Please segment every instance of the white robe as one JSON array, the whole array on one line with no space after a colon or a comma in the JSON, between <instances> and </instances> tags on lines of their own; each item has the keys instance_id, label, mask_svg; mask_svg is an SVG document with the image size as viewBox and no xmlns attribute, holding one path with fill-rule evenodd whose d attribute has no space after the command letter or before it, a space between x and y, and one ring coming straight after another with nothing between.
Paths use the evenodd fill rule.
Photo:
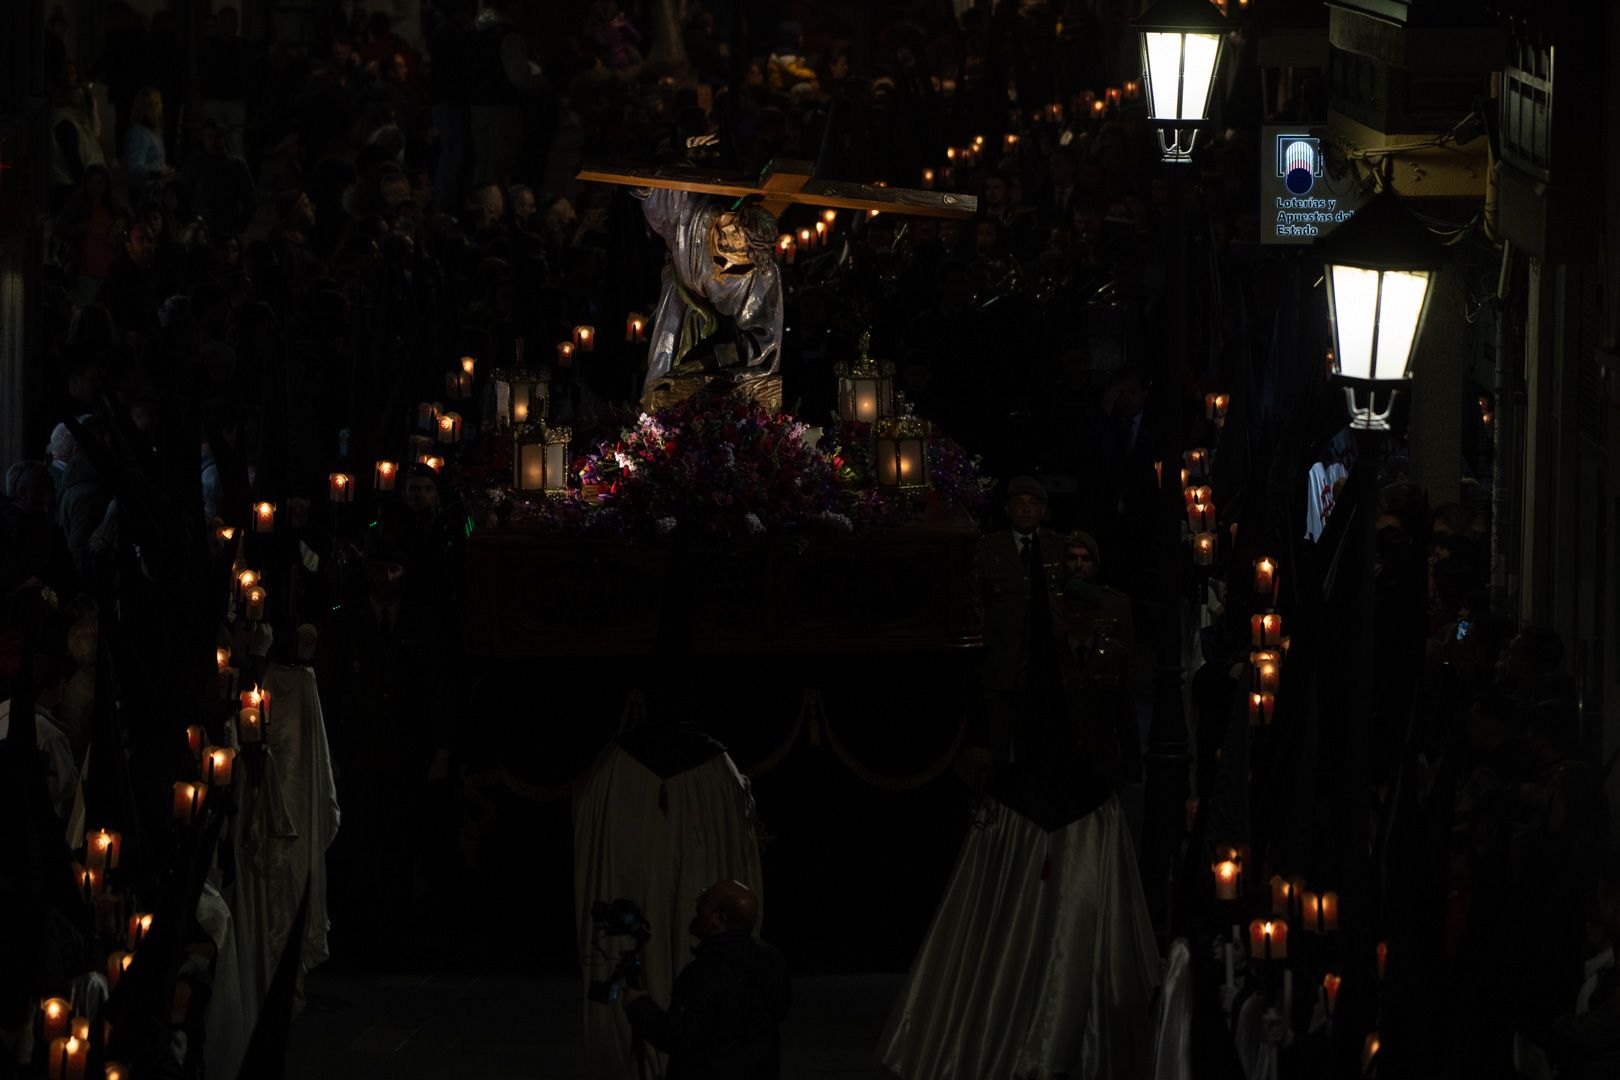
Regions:
<instances>
[{"instance_id":1,"label":"white robe","mask_svg":"<svg viewBox=\"0 0 1620 1080\"><path fill-rule=\"evenodd\" d=\"M644 956L643 986L657 1004L668 1007L676 973L691 959L692 938L687 934L697 896L715 881L735 879L753 888L764 911L760 860L755 835L755 807L749 783L725 752L702 764L664 780L614 742L609 744L575 798L573 807L578 940L585 982L609 978L612 963L589 961L595 940L589 911L594 900L630 899L641 908L652 931ZM630 1029L622 1008L584 1001L587 1074L593 1080L636 1080L638 1073L631 1051ZM629 938L613 938L603 944L611 952L632 946ZM664 789L667 812L660 809L660 786ZM661 1074L664 1055L654 1055Z\"/></svg>"},{"instance_id":2,"label":"white robe","mask_svg":"<svg viewBox=\"0 0 1620 1080\"><path fill-rule=\"evenodd\" d=\"M999 803L994 822L969 831L950 883L886 1027L879 1048L880 1063L905 1080L975 1080L1069 1076L1077 1080L1137 1080L1150 1072L1151 1002L1160 977L1159 958L1131 844L1117 796L1110 796L1098 809L1051 833Z\"/></svg>"}]
</instances>

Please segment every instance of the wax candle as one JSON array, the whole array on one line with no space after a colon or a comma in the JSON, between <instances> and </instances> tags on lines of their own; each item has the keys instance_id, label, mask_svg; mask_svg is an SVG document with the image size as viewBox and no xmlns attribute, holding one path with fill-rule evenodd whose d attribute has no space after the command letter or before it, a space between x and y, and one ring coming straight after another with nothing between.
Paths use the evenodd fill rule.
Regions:
<instances>
[{"instance_id":1,"label":"wax candle","mask_svg":"<svg viewBox=\"0 0 1620 1080\"><path fill-rule=\"evenodd\" d=\"M185 731L188 748L194 760L200 763L203 748L206 742L205 732L203 727L199 725L189 725Z\"/></svg>"},{"instance_id":2,"label":"wax candle","mask_svg":"<svg viewBox=\"0 0 1620 1080\"><path fill-rule=\"evenodd\" d=\"M267 593L263 585L256 585L246 591L244 607L245 607L245 617L250 621L262 621L264 618Z\"/></svg>"},{"instance_id":3,"label":"wax candle","mask_svg":"<svg viewBox=\"0 0 1620 1080\"><path fill-rule=\"evenodd\" d=\"M176 781L173 786L173 818L185 826L194 822L202 807L206 787L183 781Z\"/></svg>"},{"instance_id":4,"label":"wax candle","mask_svg":"<svg viewBox=\"0 0 1620 1080\"><path fill-rule=\"evenodd\" d=\"M1335 891L1325 891L1320 894L1321 916L1323 932L1332 932L1339 929L1339 897Z\"/></svg>"},{"instance_id":5,"label":"wax candle","mask_svg":"<svg viewBox=\"0 0 1620 1080\"><path fill-rule=\"evenodd\" d=\"M436 455L426 455L422 458L421 463L427 466L436 473L441 472L444 466L444 458Z\"/></svg>"},{"instance_id":6,"label":"wax candle","mask_svg":"<svg viewBox=\"0 0 1620 1080\"><path fill-rule=\"evenodd\" d=\"M1216 896L1217 900L1236 900L1238 896L1240 866L1236 861L1228 859L1217 862L1214 869Z\"/></svg>"},{"instance_id":7,"label":"wax candle","mask_svg":"<svg viewBox=\"0 0 1620 1080\"><path fill-rule=\"evenodd\" d=\"M89 833L86 838L86 866L90 869L104 872L118 867L121 857L122 837L120 833L101 828Z\"/></svg>"},{"instance_id":8,"label":"wax candle","mask_svg":"<svg viewBox=\"0 0 1620 1080\"><path fill-rule=\"evenodd\" d=\"M1214 564L1216 552L1216 539L1213 533L1205 531L1196 534L1193 539L1193 550L1195 562L1199 565L1208 566Z\"/></svg>"},{"instance_id":9,"label":"wax candle","mask_svg":"<svg viewBox=\"0 0 1620 1080\"><path fill-rule=\"evenodd\" d=\"M1064 116L1064 108L1062 104L1054 102L1047 105L1046 110L1047 119L1052 122L1057 123L1062 123Z\"/></svg>"},{"instance_id":10,"label":"wax candle","mask_svg":"<svg viewBox=\"0 0 1620 1080\"><path fill-rule=\"evenodd\" d=\"M1233 865L1235 872L1235 890L1240 896L1243 890L1243 877L1244 849L1239 847L1230 845L1222 846L1217 845L1214 852L1214 861L1211 865L1212 871L1219 875L1219 867L1222 862L1228 862Z\"/></svg>"},{"instance_id":11,"label":"wax candle","mask_svg":"<svg viewBox=\"0 0 1620 1080\"><path fill-rule=\"evenodd\" d=\"M70 1033L71 1037L78 1040L87 1046L89 1041L90 1027L89 1018L76 1016L72 1020Z\"/></svg>"},{"instance_id":12,"label":"wax candle","mask_svg":"<svg viewBox=\"0 0 1620 1080\"><path fill-rule=\"evenodd\" d=\"M1121 102L1123 95L1122 88L1118 87L1111 87L1106 90L1107 101L1111 105L1117 105Z\"/></svg>"},{"instance_id":13,"label":"wax candle","mask_svg":"<svg viewBox=\"0 0 1620 1080\"><path fill-rule=\"evenodd\" d=\"M625 341L631 343L637 343L646 341L646 318L641 312L631 312L627 317L626 324ZM788 239L791 243L791 238L784 235L783 239Z\"/></svg>"},{"instance_id":14,"label":"wax candle","mask_svg":"<svg viewBox=\"0 0 1620 1080\"><path fill-rule=\"evenodd\" d=\"M460 367L463 372L471 377L475 372L476 366L476 359L471 356L464 356L460 358Z\"/></svg>"},{"instance_id":15,"label":"wax candle","mask_svg":"<svg viewBox=\"0 0 1620 1080\"><path fill-rule=\"evenodd\" d=\"M1301 891L1299 898L1299 903L1303 928L1308 933L1319 934L1327 932L1322 913L1321 896L1313 891Z\"/></svg>"},{"instance_id":16,"label":"wax candle","mask_svg":"<svg viewBox=\"0 0 1620 1080\"><path fill-rule=\"evenodd\" d=\"M463 418L457 413L452 411L442 414L439 419L438 428L438 442L452 444L461 440L463 428Z\"/></svg>"},{"instance_id":17,"label":"wax candle","mask_svg":"<svg viewBox=\"0 0 1620 1080\"><path fill-rule=\"evenodd\" d=\"M1194 476L1203 476L1207 471L1210 461L1209 452L1203 448L1195 448L1184 452L1184 462Z\"/></svg>"},{"instance_id":18,"label":"wax candle","mask_svg":"<svg viewBox=\"0 0 1620 1080\"><path fill-rule=\"evenodd\" d=\"M118 950L111 953L108 958L107 975L110 988L116 988L122 975L129 967L133 961L133 954L122 950Z\"/></svg>"},{"instance_id":19,"label":"wax candle","mask_svg":"<svg viewBox=\"0 0 1620 1080\"><path fill-rule=\"evenodd\" d=\"M236 753L234 748L209 746L205 747L202 763L202 780L205 785L224 787L231 785L234 772L234 760Z\"/></svg>"},{"instance_id":20,"label":"wax candle","mask_svg":"<svg viewBox=\"0 0 1620 1080\"><path fill-rule=\"evenodd\" d=\"M104 1080L131 1080L130 1072L127 1066L120 1062L109 1062L105 1064Z\"/></svg>"},{"instance_id":21,"label":"wax candle","mask_svg":"<svg viewBox=\"0 0 1620 1080\"><path fill-rule=\"evenodd\" d=\"M816 237L814 231L808 228L802 228L798 231L797 238L797 244L805 250L809 251L813 250Z\"/></svg>"},{"instance_id":22,"label":"wax candle","mask_svg":"<svg viewBox=\"0 0 1620 1080\"><path fill-rule=\"evenodd\" d=\"M1273 722L1275 705L1275 695L1270 692L1252 692L1250 696L1249 709L1249 717L1252 725L1261 726L1268 726Z\"/></svg>"},{"instance_id":23,"label":"wax candle","mask_svg":"<svg viewBox=\"0 0 1620 1080\"><path fill-rule=\"evenodd\" d=\"M1139 98L1141 89L1139 81L1135 80L1127 80L1123 85L1124 97L1128 100L1136 100Z\"/></svg>"},{"instance_id":24,"label":"wax candle","mask_svg":"<svg viewBox=\"0 0 1620 1080\"><path fill-rule=\"evenodd\" d=\"M1285 917L1289 914L1292 895L1292 883L1279 875L1273 875L1269 882L1272 914Z\"/></svg>"},{"instance_id":25,"label":"wax candle","mask_svg":"<svg viewBox=\"0 0 1620 1080\"><path fill-rule=\"evenodd\" d=\"M240 695L240 706L245 707L251 707L259 710L261 714L261 721L267 728L271 721L271 695L267 691L257 685Z\"/></svg>"},{"instance_id":26,"label":"wax candle","mask_svg":"<svg viewBox=\"0 0 1620 1080\"><path fill-rule=\"evenodd\" d=\"M1188 509L1189 527L1195 532L1206 532L1214 528L1216 519L1214 503L1206 502L1195 502Z\"/></svg>"},{"instance_id":27,"label":"wax candle","mask_svg":"<svg viewBox=\"0 0 1620 1080\"><path fill-rule=\"evenodd\" d=\"M571 367L576 349L575 345L571 342L559 342L556 347L556 356L558 367Z\"/></svg>"},{"instance_id":28,"label":"wax candle","mask_svg":"<svg viewBox=\"0 0 1620 1080\"><path fill-rule=\"evenodd\" d=\"M931 190L934 186L936 174L934 169L930 168L923 168L922 173L921 185L926 190Z\"/></svg>"},{"instance_id":29,"label":"wax candle","mask_svg":"<svg viewBox=\"0 0 1620 1080\"><path fill-rule=\"evenodd\" d=\"M395 483L398 466L396 462L389 460L377 460L374 465L374 488L379 492L386 492L395 490Z\"/></svg>"},{"instance_id":30,"label":"wax candle","mask_svg":"<svg viewBox=\"0 0 1620 1080\"><path fill-rule=\"evenodd\" d=\"M245 745L263 743L263 719L261 711L257 708L249 706L239 708L237 729L239 741Z\"/></svg>"},{"instance_id":31,"label":"wax candle","mask_svg":"<svg viewBox=\"0 0 1620 1080\"><path fill-rule=\"evenodd\" d=\"M42 1037L48 1041L67 1036L69 1032L69 1026L71 1015L71 1006L67 1000L59 997L49 997L42 1002L40 1008L42 1020Z\"/></svg>"},{"instance_id":32,"label":"wax candle","mask_svg":"<svg viewBox=\"0 0 1620 1080\"><path fill-rule=\"evenodd\" d=\"M88 1041L74 1036L69 1036L65 1044L65 1052L62 1071L57 1075L62 1080L84 1080L88 1056Z\"/></svg>"},{"instance_id":33,"label":"wax candle","mask_svg":"<svg viewBox=\"0 0 1620 1080\"><path fill-rule=\"evenodd\" d=\"M1342 979L1338 974L1330 972L1323 977L1323 987L1325 998L1327 1015L1331 1017L1335 1014L1337 997Z\"/></svg>"},{"instance_id":34,"label":"wax candle","mask_svg":"<svg viewBox=\"0 0 1620 1080\"><path fill-rule=\"evenodd\" d=\"M421 431L432 431L439 407L434 403L421 402L418 407L417 426Z\"/></svg>"},{"instance_id":35,"label":"wax candle","mask_svg":"<svg viewBox=\"0 0 1620 1080\"><path fill-rule=\"evenodd\" d=\"M345 472L338 471L329 474L329 499L333 504L353 502L354 481L353 476Z\"/></svg>"},{"instance_id":36,"label":"wax candle","mask_svg":"<svg viewBox=\"0 0 1620 1080\"><path fill-rule=\"evenodd\" d=\"M408 441L410 452L411 460L419 462L425 457L433 452L434 439L430 436L420 435L411 435Z\"/></svg>"},{"instance_id":37,"label":"wax candle","mask_svg":"<svg viewBox=\"0 0 1620 1080\"><path fill-rule=\"evenodd\" d=\"M947 147L945 153L947 161L955 162L959 156L959 150L955 147Z\"/></svg>"},{"instance_id":38,"label":"wax candle","mask_svg":"<svg viewBox=\"0 0 1620 1080\"><path fill-rule=\"evenodd\" d=\"M236 591L239 599L245 599L245 595L248 590L258 584L260 576L256 570L244 569L237 572L236 579Z\"/></svg>"},{"instance_id":39,"label":"wax candle","mask_svg":"<svg viewBox=\"0 0 1620 1080\"><path fill-rule=\"evenodd\" d=\"M96 897L100 895L104 884L104 873L93 869L86 868L78 871L78 881L80 893L87 903L93 903Z\"/></svg>"},{"instance_id":40,"label":"wax candle","mask_svg":"<svg viewBox=\"0 0 1620 1080\"><path fill-rule=\"evenodd\" d=\"M594 351L596 332L594 326L588 325L579 325L574 327L571 340L578 350L584 352Z\"/></svg>"},{"instance_id":41,"label":"wax candle","mask_svg":"<svg viewBox=\"0 0 1620 1080\"><path fill-rule=\"evenodd\" d=\"M1251 653L1251 665L1253 669L1256 689L1262 692L1276 693L1280 683L1281 660L1278 653L1271 650L1259 650Z\"/></svg>"},{"instance_id":42,"label":"wax candle","mask_svg":"<svg viewBox=\"0 0 1620 1080\"><path fill-rule=\"evenodd\" d=\"M1106 113L1106 102L1100 99L1091 101L1091 110L1093 118L1100 118Z\"/></svg>"},{"instance_id":43,"label":"wax candle","mask_svg":"<svg viewBox=\"0 0 1620 1080\"><path fill-rule=\"evenodd\" d=\"M127 949L134 951L150 935L154 919L153 914L137 912L130 917L128 928Z\"/></svg>"},{"instance_id":44,"label":"wax candle","mask_svg":"<svg viewBox=\"0 0 1620 1080\"><path fill-rule=\"evenodd\" d=\"M261 533L274 532L274 521L276 509L275 504L265 501L260 501L253 506L255 531Z\"/></svg>"},{"instance_id":45,"label":"wax candle","mask_svg":"<svg viewBox=\"0 0 1620 1080\"><path fill-rule=\"evenodd\" d=\"M236 534L236 529L231 526L226 526L222 525L215 529L216 540L222 545L232 542L235 538Z\"/></svg>"},{"instance_id":46,"label":"wax candle","mask_svg":"<svg viewBox=\"0 0 1620 1080\"><path fill-rule=\"evenodd\" d=\"M471 397L473 386L472 376L468 373L463 371L446 372L445 379L447 397L457 400L463 400Z\"/></svg>"},{"instance_id":47,"label":"wax candle","mask_svg":"<svg viewBox=\"0 0 1620 1080\"><path fill-rule=\"evenodd\" d=\"M1255 561L1253 583L1255 593L1263 595L1272 595L1276 583L1277 567L1275 560L1268 556L1263 556Z\"/></svg>"},{"instance_id":48,"label":"wax candle","mask_svg":"<svg viewBox=\"0 0 1620 1080\"><path fill-rule=\"evenodd\" d=\"M46 1059L46 1077L50 1080L65 1080L67 1073L68 1043L70 1038L64 1035L50 1040L48 1044L48 1051Z\"/></svg>"},{"instance_id":49,"label":"wax candle","mask_svg":"<svg viewBox=\"0 0 1620 1080\"><path fill-rule=\"evenodd\" d=\"M1377 973L1380 980L1385 978L1389 953L1389 946L1387 941L1379 941L1376 947L1376 953Z\"/></svg>"},{"instance_id":50,"label":"wax candle","mask_svg":"<svg viewBox=\"0 0 1620 1080\"><path fill-rule=\"evenodd\" d=\"M791 265L795 262L797 245L796 239L792 234L784 233L779 236L776 247L777 256L785 265Z\"/></svg>"},{"instance_id":51,"label":"wax candle","mask_svg":"<svg viewBox=\"0 0 1620 1080\"><path fill-rule=\"evenodd\" d=\"M1263 920L1257 919L1250 923L1250 950L1251 956L1267 961L1283 960L1287 958L1287 922L1280 919Z\"/></svg>"},{"instance_id":52,"label":"wax candle","mask_svg":"<svg viewBox=\"0 0 1620 1080\"><path fill-rule=\"evenodd\" d=\"M1252 645L1256 648L1277 648L1281 646L1282 616L1275 612L1255 613L1251 618L1251 631Z\"/></svg>"},{"instance_id":53,"label":"wax candle","mask_svg":"<svg viewBox=\"0 0 1620 1080\"><path fill-rule=\"evenodd\" d=\"M1371 1032L1365 1037L1362 1056L1362 1067L1364 1073L1370 1070L1381 1049L1381 1041L1377 1032Z\"/></svg>"}]
</instances>

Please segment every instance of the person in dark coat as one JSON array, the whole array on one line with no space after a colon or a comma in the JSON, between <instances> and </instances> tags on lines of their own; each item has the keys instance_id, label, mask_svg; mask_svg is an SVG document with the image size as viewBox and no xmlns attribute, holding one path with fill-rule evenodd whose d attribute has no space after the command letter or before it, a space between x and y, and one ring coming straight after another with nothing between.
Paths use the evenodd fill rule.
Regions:
<instances>
[{"instance_id":1,"label":"person in dark coat","mask_svg":"<svg viewBox=\"0 0 1620 1080\"><path fill-rule=\"evenodd\" d=\"M791 991L785 961L777 950L751 936L759 907L750 887L736 881L720 881L699 895L689 933L699 939L692 960L676 979L669 1008L661 1008L646 994L628 987L622 1000L634 1031L655 1048L670 1054L666 1080L775 1080L780 1074L780 1024L786 1019Z\"/></svg>"}]
</instances>

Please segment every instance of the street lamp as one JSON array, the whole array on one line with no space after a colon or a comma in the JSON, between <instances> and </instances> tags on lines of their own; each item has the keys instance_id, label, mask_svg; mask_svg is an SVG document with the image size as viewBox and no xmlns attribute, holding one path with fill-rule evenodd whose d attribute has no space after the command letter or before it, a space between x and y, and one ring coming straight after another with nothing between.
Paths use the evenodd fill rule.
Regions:
<instances>
[{"instance_id":1,"label":"street lamp","mask_svg":"<svg viewBox=\"0 0 1620 1080\"><path fill-rule=\"evenodd\" d=\"M1412 377L1412 359L1430 299L1434 275L1445 260L1444 248L1388 187L1315 245L1324 263L1334 347L1335 374L1345 391L1353 429L1387 432L1388 419L1398 388ZM1380 390L1388 395L1380 412L1377 401Z\"/></svg>"},{"instance_id":2,"label":"street lamp","mask_svg":"<svg viewBox=\"0 0 1620 1080\"><path fill-rule=\"evenodd\" d=\"M1166 162L1190 163L1196 132L1207 124L1210 97L1228 24L1217 8L1206 0L1160 0L1133 22L1141 35L1143 76L1146 83L1149 114L1159 132L1160 147Z\"/></svg>"}]
</instances>

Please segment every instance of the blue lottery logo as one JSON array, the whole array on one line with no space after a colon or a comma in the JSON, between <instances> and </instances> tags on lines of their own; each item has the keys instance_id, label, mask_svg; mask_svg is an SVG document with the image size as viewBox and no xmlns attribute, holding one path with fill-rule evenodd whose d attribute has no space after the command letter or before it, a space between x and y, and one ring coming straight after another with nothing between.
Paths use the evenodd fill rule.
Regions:
<instances>
[{"instance_id":1,"label":"blue lottery logo","mask_svg":"<svg viewBox=\"0 0 1620 1080\"><path fill-rule=\"evenodd\" d=\"M1296 196L1306 195L1313 189L1316 178L1322 174L1322 167L1319 142L1316 138L1292 135L1277 137L1277 174L1283 178L1287 191Z\"/></svg>"}]
</instances>

